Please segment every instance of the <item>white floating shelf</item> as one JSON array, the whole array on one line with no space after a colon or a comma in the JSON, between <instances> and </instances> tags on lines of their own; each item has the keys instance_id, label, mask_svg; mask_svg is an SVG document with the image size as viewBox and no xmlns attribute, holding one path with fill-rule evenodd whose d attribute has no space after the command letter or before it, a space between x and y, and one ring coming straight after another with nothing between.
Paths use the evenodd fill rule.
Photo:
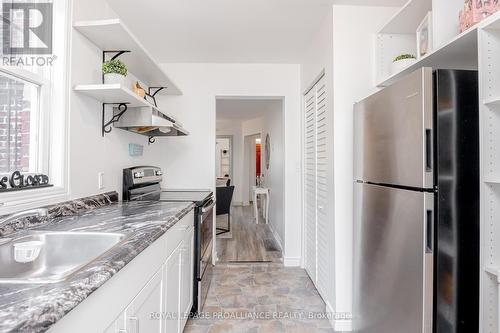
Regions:
<instances>
[{"instance_id":1,"label":"white floating shelf","mask_svg":"<svg viewBox=\"0 0 500 333\"><path fill-rule=\"evenodd\" d=\"M478 24L482 26L481 27L487 30L500 30L500 12L497 12Z\"/></svg>"},{"instance_id":2,"label":"white floating shelf","mask_svg":"<svg viewBox=\"0 0 500 333\"><path fill-rule=\"evenodd\" d=\"M178 87L174 84L148 52L124 24L120 19L108 19L106 20L82 21L74 22L74 28L80 32L99 48L104 51L126 50L131 52L123 54L119 57L124 61L131 73L132 73L148 86L152 87L163 86L168 88L160 92L171 95L181 95L182 93Z\"/></svg>"},{"instance_id":3,"label":"white floating shelf","mask_svg":"<svg viewBox=\"0 0 500 333\"><path fill-rule=\"evenodd\" d=\"M389 21L380 31L381 34L415 34L418 27L428 12L432 10L432 0L409 0Z\"/></svg>"},{"instance_id":4,"label":"white floating shelf","mask_svg":"<svg viewBox=\"0 0 500 333\"><path fill-rule=\"evenodd\" d=\"M431 67L437 69L462 69L477 70L478 65L477 56L478 52L477 41L477 27L475 27L459 35L447 44L431 53L421 58L417 62L397 73L391 75L377 84L378 87L384 87L392 84L404 76L422 67Z\"/></svg>"},{"instance_id":5,"label":"white floating shelf","mask_svg":"<svg viewBox=\"0 0 500 333\"><path fill-rule=\"evenodd\" d=\"M489 266L485 268L485 271L490 274L496 277L497 279L497 281L500 285L500 267L493 267Z\"/></svg>"},{"instance_id":6,"label":"white floating shelf","mask_svg":"<svg viewBox=\"0 0 500 333\"><path fill-rule=\"evenodd\" d=\"M90 84L88 85L78 85L74 87L74 91L79 92L92 98L103 103L127 103L128 107L153 107L155 106L144 99L140 97L129 89L120 84Z\"/></svg>"},{"instance_id":7,"label":"white floating shelf","mask_svg":"<svg viewBox=\"0 0 500 333\"><path fill-rule=\"evenodd\" d=\"M488 177L483 177L483 181L488 184L493 185L500 185L500 179L495 178L497 177L490 176L486 176Z\"/></svg>"},{"instance_id":8,"label":"white floating shelf","mask_svg":"<svg viewBox=\"0 0 500 333\"><path fill-rule=\"evenodd\" d=\"M495 96L497 97L492 97L485 100L484 99L484 104L488 106L496 106L500 105L500 96Z\"/></svg>"}]
</instances>

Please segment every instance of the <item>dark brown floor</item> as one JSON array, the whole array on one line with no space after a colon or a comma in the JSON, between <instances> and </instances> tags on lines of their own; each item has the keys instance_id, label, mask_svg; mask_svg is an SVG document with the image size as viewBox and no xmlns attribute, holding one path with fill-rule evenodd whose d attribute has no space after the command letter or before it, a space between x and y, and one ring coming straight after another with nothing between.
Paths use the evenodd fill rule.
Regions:
<instances>
[{"instance_id":1,"label":"dark brown floor","mask_svg":"<svg viewBox=\"0 0 500 333\"><path fill-rule=\"evenodd\" d=\"M281 250L269 226L265 222L263 217L259 218L259 224L256 225L252 206L232 207L231 232L218 236L216 245L218 258L218 262L226 263L239 262L282 262L282 255ZM227 215L217 216L217 226L226 228L227 224Z\"/></svg>"}]
</instances>

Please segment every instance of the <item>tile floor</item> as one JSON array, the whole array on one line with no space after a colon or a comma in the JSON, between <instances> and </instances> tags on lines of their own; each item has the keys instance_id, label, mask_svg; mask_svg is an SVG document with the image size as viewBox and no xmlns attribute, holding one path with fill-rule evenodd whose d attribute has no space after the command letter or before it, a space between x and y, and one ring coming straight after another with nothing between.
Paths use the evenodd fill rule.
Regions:
<instances>
[{"instance_id":1,"label":"tile floor","mask_svg":"<svg viewBox=\"0 0 500 333\"><path fill-rule=\"evenodd\" d=\"M204 309L205 318L190 319L185 327L184 333L199 333L203 332L216 333L228 332L235 333L268 333L291 332L295 333L334 332L325 316L325 305L305 271L299 268L288 268L279 263L241 264L226 264L217 264L214 277Z\"/></svg>"}]
</instances>

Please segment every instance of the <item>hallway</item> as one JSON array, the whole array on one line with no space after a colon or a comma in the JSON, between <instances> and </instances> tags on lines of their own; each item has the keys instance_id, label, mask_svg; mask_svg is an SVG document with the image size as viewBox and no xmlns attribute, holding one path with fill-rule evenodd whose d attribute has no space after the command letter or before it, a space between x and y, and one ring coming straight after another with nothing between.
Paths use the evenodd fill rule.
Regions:
<instances>
[{"instance_id":1,"label":"hallway","mask_svg":"<svg viewBox=\"0 0 500 333\"><path fill-rule=\"evenodd\" d=\"M255 262L282 262L282 255L281 250L269 226L261 215L259 219L259 224L256 224L253 212L253 206L238 206L232 207L231 228L231 232L217 236L217 248L218 262L223 263L246 262L246 263ZM222 215L217 217L217 227L227 228L227 215Z\"/></svg>"}]
</instances>

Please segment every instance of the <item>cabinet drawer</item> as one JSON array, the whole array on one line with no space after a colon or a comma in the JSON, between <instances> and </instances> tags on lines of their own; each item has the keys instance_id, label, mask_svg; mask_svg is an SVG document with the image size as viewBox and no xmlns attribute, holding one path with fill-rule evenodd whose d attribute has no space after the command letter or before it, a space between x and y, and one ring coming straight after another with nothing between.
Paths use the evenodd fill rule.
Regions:
<instances>
[{"instance_id":1,"label":"cabinet drawer","mask_svg":"<svg viewBox=\"0 0 500 333\"><path fill-rule=\"evenodd\" d=\"M167 231L166 236L164 240L166 248L165 253L167 254L173 252L181 242L185 236L188 231L194 226L194 213L195 212L191 211L172 227Z\"/></svg>"}]
</instances>

